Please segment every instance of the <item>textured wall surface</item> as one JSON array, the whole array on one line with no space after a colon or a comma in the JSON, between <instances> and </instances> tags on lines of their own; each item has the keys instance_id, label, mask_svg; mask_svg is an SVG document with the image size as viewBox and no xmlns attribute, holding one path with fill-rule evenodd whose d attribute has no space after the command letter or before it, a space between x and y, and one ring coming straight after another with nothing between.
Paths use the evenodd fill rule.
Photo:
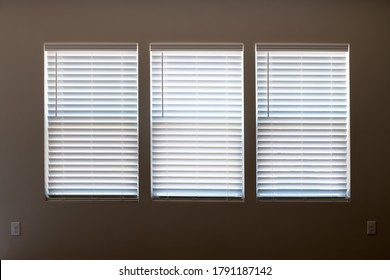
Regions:
<instances>
[{"instance_id":1,"label":"textured wall surface","mask_svg":"<svg viewBox=\"0 0 390 280\"><path fill-rule=\"evenodd\" d=\"M389 80L390 58L390 1L288 0L85 0L54 1L36 0L0 0L0 259L158 259L162 258L241 259L367 259L390 258L390 179L389 175L390 141L390 107ZM49 202L44 199L44 115L43 46L45 42L139 42L140 148L140 199L139 203L119 202ZM244 203L220 202L158 202L150 200L149 47L150 42L240 42L245 44L245 163L246 199ZM352 202L332 203L279 202L257 203L255 196L255 46L256 42L275 43L350 43L351 131L351 178ZM19 237L10 237L10 221L21 221L23 234ZM378 235L366 236L366 220L377 220Z\"/></svg>"}]
</instances>

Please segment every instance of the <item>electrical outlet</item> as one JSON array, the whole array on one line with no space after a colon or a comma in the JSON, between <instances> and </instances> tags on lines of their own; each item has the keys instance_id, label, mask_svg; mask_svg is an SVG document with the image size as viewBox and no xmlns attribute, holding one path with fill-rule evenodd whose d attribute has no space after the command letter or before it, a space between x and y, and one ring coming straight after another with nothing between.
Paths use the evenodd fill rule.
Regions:
<instances>
[{"instance_id":1,"label":"electrical outlet","mask_svg":"<svg viewBox=\"0 0 390 280\"><path fill-rule=\"evenodd\" d=\"M376 221L367 221L367 235L375 235L376 233Z\"/></svg>"},{"instance_id":2,"label":"electrical outlet","mask_svg":"<svg viewBox=\"0 0 390 280\"><path fill-rule=\"evenodd\" d=\"M19 222L11 222L11 235L14 236L20 236L20 229L21 223Z\"/></svg>"}]
</instances>

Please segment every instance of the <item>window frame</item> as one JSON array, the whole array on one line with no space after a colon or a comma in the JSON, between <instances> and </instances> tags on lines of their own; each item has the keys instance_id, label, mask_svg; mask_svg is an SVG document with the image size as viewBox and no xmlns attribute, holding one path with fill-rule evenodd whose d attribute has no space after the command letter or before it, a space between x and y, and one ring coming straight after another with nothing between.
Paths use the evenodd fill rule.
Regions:
<instances>
[{"instance_id":1,"label":"window frame","mask_svg":"<svg viewBox=\"0 0 390 280\"><path fill-rule=\"evenodd\" d=\"M256 171L255 175L256 179L255 195L257 202L351 202L351 149L350 124L351 120L350 101L350 45L345 43L335 44L317 44L295 43L255 43L255 89L256 109L255 107L256 115ZM334 52L345 52L346 75L346 143L346 192L344 197L274 197L260 197L258 193L259 191L258 172L258 137L259 123L258 118L259 114L258 105L259 98L258 97L258 51L291 51L304 52L308 51L319 52L323 51Z\"/></svg>"},{"instance_id":2,"label":"window frame","mask_svg":"<svg viewBox=\"0 0 390 280\"><path fill-rule=\"evenodd\" d=\"M212 43L151 43L149 48L150 62L150 131L150 182L151 200L154 201L225 201L245 202L245 138L244 127L245 123L244 108L245 91L244 84L244 44L240 43L228 43L224 44ZM242 144L241 149L242 153L241 160L242 167L241 170L242 174L241 195L240 197L222 197L212 196L208 197L204 196L154 196L153 181L153 88L152 67L153 60L152 62L153 51L197 51L225 51L236 50L239 48L241 52L241 125L241 142Z\"/></svg>"},{"instance_id":3,"label":"window frame","mask_svg":"<svg viewBox=\"0 0 390 280\"><path fill-rule=\"evenodd\" d=\"M43 47L44 55L44 176L45 200L50 201L132 201L138 202L140 193L139 186L139 50L138 43L44 43ZM136 180L135 195L115 194L101 195L103 194L94 194L92 189L91 194L71 195L51 195L49 189L49 162L50 164L49 153L50 153L48 144L50 140L49 133L49 92L48 88L49 84L47 79L48 71L48 60L47 56L49 51L81 51L102 52L107 51L111 52L120 51L128 51L135 52L135 81L136 91L135 96L136 100L135 105L135 116L136 132L134 135L136 139L136 147L132 150L136 150L136 168L136 176L134 177ZM123 190L131 190L132 188L126 188ZM121 121L120 125L124 125Z\"/></svg>"}]
</instances>

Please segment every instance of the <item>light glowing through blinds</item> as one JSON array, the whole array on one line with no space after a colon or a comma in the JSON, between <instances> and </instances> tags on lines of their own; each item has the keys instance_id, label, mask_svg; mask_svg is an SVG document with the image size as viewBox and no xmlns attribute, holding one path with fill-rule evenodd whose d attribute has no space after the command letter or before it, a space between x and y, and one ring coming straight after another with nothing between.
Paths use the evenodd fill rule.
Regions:
<instances>
[{"instance_id":1,"label":"light glowing through blinds","mask_svg":"<svg viewBox=\"0 0 390 280\"><path fill-rule=\"evenodd\" d=\"M66 45L46 44L45 49L45 131L46 194L50 198L59 198L63 197L78 198L90 197L95 198L116 198L121 199L138 198L138 62L136 45Z\"/></svg>"},{"instance_id":2,"label":"light glowing through blinds","mask_svg":"<svg viewBox=\"0 0 390 280\"><path fill-rule=\"evenodd\" d=\"M257 184L257 197L262 198L349 198L349 75L348 46L339 46L319 48L318 46L301 49L297 46L279 46L257 45Z\"/></svg>"},{"instance_id":3,"label":"light glowing through blinds","mask_svg":"<svg viewBox=\"0 0 390 280\"><path fill-rule=\"evenodd\" d=\"M242 45L182 45L151 45L151 113L152 197L157 198L186 198L243 199L244 195L243 134L243 52Z\"/></svg>"}]
</instances>

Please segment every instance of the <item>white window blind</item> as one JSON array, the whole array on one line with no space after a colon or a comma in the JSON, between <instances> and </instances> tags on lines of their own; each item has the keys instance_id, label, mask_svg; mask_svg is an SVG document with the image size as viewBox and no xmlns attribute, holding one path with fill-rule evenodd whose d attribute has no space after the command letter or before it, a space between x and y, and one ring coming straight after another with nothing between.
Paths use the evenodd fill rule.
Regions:
<instances>
[{"instance_id":1,"label":"white window blind","mask_svg":"<svg viewBox=\"0 0 390 280\"><path fill-rule=\"evenodd\" d=\"M138 92L137 44L106 44L80 45L72 44L45 44L45 180L46 194L48 198L85 198L126 199L138 197Z\"/></svg>"},{"instance_id":2,"label":"white window blind","mask_svg":"<svg viewBox=\"0 0 390 280\"><path fill-rule=\"evenodd\" d=\"M349 56L348 45L277 45L257 44L257 65L257 197L261 199L290 198L349 198L350 194L349 157Z\"/></svg>"},{"instance_id":3,"label":"white window blind","mask_svg":"<svg viewBox=\"0 0 390 280\"><path fill-rule=\"evenodd\" d=\"M152 197L157 198L181 198L244 199L243 187L244 174L243 153L243 45L175 45L151 44L151 51L151 131Z\"/></svg>"}]
</instances>

